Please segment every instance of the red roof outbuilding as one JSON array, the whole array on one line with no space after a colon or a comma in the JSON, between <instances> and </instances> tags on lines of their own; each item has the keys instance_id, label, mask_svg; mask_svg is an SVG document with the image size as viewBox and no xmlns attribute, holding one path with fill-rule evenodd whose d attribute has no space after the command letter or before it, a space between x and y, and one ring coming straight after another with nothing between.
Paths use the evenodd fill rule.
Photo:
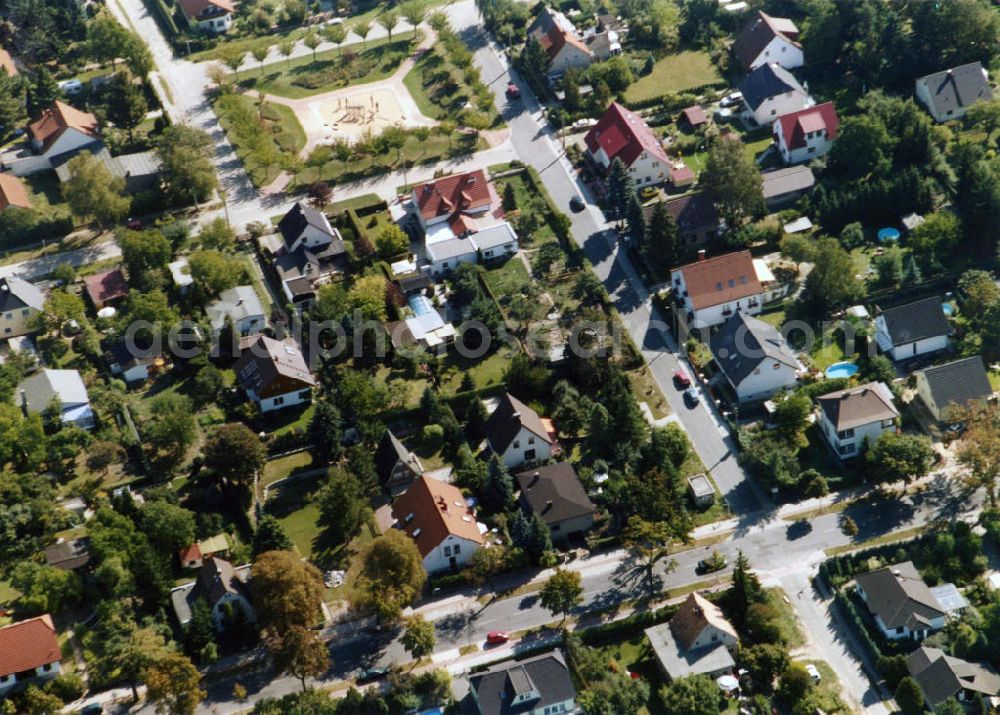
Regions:
<instances>
[{"instance_id":1,"label":"red roof outbuilding","mask_svg":"<svg viewBox=\"0 0 1000 715\"><path fill-rule=\"evenodd\" d=\"M592 154L596 154L602 148L610 161L619 158L626 167L631 166L645 151L664 163L670 163L659 140L640 116L614 101L595 126L591 128L585 137L585 143Z\"/></svg>"},{"instance_id":2,"label":"red roof outbuilding","mask_svg":"<svg viewBox=\"0 0 1000 715\"><path fill-rule=\"evenodd\" d=\"M46 614L41 616L19 622L0 628L0 675L9 675L34 670L45 665L57 662L62 658L56 631L50 615Z\"/></svg>"},{"instance_id":3,"label":"red roof outbuilding","mask_svg":"<svg viewBox=\"0 0 1000 715\"><path fill-rule=\"evenodd\" d=\"M86 292L95 308L99 310L106 305L122 299L128 295L129 289L128 284L121 269L114 269L89 276L85 280Z\"/></svg>"}]
</instances>

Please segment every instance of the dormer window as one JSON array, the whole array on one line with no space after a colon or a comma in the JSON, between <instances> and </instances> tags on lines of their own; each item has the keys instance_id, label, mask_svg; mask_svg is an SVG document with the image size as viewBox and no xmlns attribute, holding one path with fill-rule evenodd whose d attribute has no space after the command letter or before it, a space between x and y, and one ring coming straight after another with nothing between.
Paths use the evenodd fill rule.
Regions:
<instances>
[{"instance_id":1,"label":"dormer window","mask_svg":"<svg viewBox=\"0 0 1000 715\"><path fill-rule=\"evenodd\" d=\"M406 515L404 521L407 523L411 522L414 518L415 517L415 513L411 512Z\"/></svg>"}]
</instances>

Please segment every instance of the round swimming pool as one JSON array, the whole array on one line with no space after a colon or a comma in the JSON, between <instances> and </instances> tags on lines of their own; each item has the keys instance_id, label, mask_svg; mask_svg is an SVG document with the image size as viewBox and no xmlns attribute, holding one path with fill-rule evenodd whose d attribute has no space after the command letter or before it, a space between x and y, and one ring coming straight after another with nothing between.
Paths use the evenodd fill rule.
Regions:
<instances>
[{"instance_id":1,"label":"round swimming pool","mask_svg":"<svg viewBox=\"0 0 1000 715\"><path fill-rule=\"evenodd\" d=\"M942 309L946 317L952 317L955 311L954 307L950 302L946 302L942 304Z\"/></svg>"},{"instance_id":2,"label":"round swimming pool","mask_svg":"<svg viewBox=\"0 0 1000 715\"><path fill-rule=\"evenodd\" d=\"M825 372L825 376L830 379L845 378L849 378L855 375L858 371L858 366L851 362L840 362L830 365Z\"/></svg>"}]
</instances>

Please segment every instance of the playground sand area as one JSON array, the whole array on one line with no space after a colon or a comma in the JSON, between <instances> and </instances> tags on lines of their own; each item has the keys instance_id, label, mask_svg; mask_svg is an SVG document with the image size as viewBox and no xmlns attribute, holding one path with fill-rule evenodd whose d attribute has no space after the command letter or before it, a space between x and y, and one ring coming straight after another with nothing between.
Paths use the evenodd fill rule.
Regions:
<instances>
[{"instance_id":1,"label":"playground sand area","mask_svg":"<svg viewBox=\"0 0 1000 715\"><path fill-rule=\"evenodd\" d=\"M387 127L396 125L403 126L415 126L424 125L424 121L412 121L407 115L393 87L381 86L356 91L344 96L327 99L314 104L310 107L323 124L328 141L340 141L354 142L368 134L377 135Z\"/></svg>"}]
</instances>

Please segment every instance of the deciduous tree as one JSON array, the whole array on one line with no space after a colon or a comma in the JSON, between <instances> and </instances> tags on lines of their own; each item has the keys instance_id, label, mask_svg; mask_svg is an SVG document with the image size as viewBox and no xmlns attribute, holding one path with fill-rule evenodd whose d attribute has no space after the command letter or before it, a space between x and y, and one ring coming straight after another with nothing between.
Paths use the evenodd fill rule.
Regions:
<instances>
[{"instance_id":1,"label":"deciduous tree","mask_svg":"<svg viewBox=\"0 0 1000 715\"><path fill-rule=\"evenodd\" d=\"M243 423L230 423L219 427L213 432L206 442L204 450L204 464L219 478L225 481L231 486L243 489L249 489L254 482L254 477L262 469L266 455L266 449L258 436Z\"/></svg>"},{"instance_id":2,"label":"deciduous tree","mask_svg":"<svg viewBox=\"0 0 1000 715\"><path fill-rule=\"evenodd\" d=\"M625 532L625 542L632 554L639 563L639 568L645 575L648 590L651 596L655 590L655 566L669 556L669 547L673 539L673 535L669 526L662 522L647 521L638 516L631 516ZM676 562L669 560L664 567L667 572L672 571L676 566Z\"/></svg>"},{"instance_id":3,"label":"deciduous tree","mask_svg":"<svg viewBox=\"0 0 1000 715\"><path fill-rule=\"evenodd\" d=\"M557 569L545 584L539 594L540 604L555 615L563 615L563 622L574 607L583 602L583 591L581 583L581 576L579 572L561 569Z\"/></svg>"},{"instance_id":4,"label":"deciduous tree","mask_svg":"<svg viewBox=\"0 0 1000 715\"><path fill-rule=\"evenodd\" d=\"M256 597L255 604L261 625L271 633L282 634L295 627L309 629L322 619L321 606L324 588L321 572L312 565L303 561L291 551L276 550L261 553L253 563L253 578Z\"/></svg>"},{"instance_id":5,"label":"deciduous tree","mask_svg":"<svg viewBox=\"0 0 1000 715\"><path fill-rule=\"evenodd\" d=\"M672 715L717 715L721 709L722 701L721 690L711 677L699 674L678 678L662 688L659 693L660 697L666 708Z\"/></svg>"},{"instance_id":6,"label":"deciduous tree","mask_svg":"<svg viewBox=\"0 0 1000 715\"><path fill-rule=\"evenodd\" d=\"M401 638L402 645L413 658L418 661L433 653L436 641L434 625L418 614L407 619L405 630Z\"/></svg>"},{"instance_id":7,"label":"deciduous tree","mask_svg":"<svg viewBox=\"0 0 1000 715\"><path fill-rule=\"evenodd\" d=\"M382 620L395 621L405 606L409 605L420 592L426 579L421 556L413 540L405 533L399 530L391 530L373 541L363 555L360 575L352 597L353 606L363 610L374 611Z\"/></svg>"},{"instance_id":8,"label":"deciduous tree","mask_svg":"<svg viewBox=\"0 0 1000 715\"><path fill-rule=\"evenodd\" d=\"M928 473L934 461L934 452L929 439L921 435L911 435L903 433L887 432L882 434L868 452L866 458L872 475L879 481L888 481L909 480L922 477Z\"/></svg>"},{"instance_id":9,"label":"deciduous tree","mask_svg":"<svg viewBox=\"0 0 1000 715\"><path fill-rule=\"evenodd\" d=\"M726 222L729 230L736 230L749 219L763 212L762 178L756 164L747 154L741 141L728 139L717 139L708 152L705 170L700 178L717 203L720 213Z\"/></svg>"},{"instance_id":10,"label":"deciduous tree","mask_svg":"<svg viewBox=\"0 0 1000 715\"><path fill-rule=\"evenodd\" d=\"M176 200L184 198L192 198L196 201L205 201L217 187L218 181L210 156L215 149L215 143L207 133L201 130L183 125L172 125L164 130L156 144L155 148L160 164L160 174L168 194Z\"/></svg>"},{"instance_id":11,"label":"deciduous tree","mask_svg":"<svg viewBox=\"0 0 1000 715\"><path fill-rule=\"evenodd\" d=\"M208 695L201 688L201 675L189 658L179 653L173 653L155 661L145 670L144 677L147 688L146 695L149 701L153 703L157 713L169 713L169 715L192 715L196 712L198 704Z\"/></svg>"},{"instance_id":12,"label":"deciduous tree","mask_svg":"<svg viewBox=\"0 0 1000 715\"><path fill-rule=\"evenodd\" d=\"M125 217L130 205L129 199L123 195L125 184L124 178L114 176L106 166L98 160L88 151L84 151L67 162L68 179L62 184L62 192L74 215L82 220L92 219L102 228Z\"/></svg>"},{"instance_id":13,"label":"deciduous tree","mask_svg":"<svg viewBox=\"0 0 1000 715\"><path fill-rule=\"evenodd\" d=\"M330 469L326 484L322 488L317 497L320 509L321 523L325 537L333 544L338 545L347 543L357 534L371 516L371 511L361 485L355 476L342 467L336 466Z\"/></svg>"},{"instance_id":14,"label":"deciduous tree","mask_svg":"<svg viewBox=\"0 0 1000 715\"><path fill-rule=\"evenodd\" d=\"M306 677L321 677L330 666L329 652L326 645L318 633L305 627L296 625L281 631L273 631L266 641L267 648L271 655L276 669L280 672L288 673L300 680L303 692L307 690Z\"/></svg>"}]
</instances>

